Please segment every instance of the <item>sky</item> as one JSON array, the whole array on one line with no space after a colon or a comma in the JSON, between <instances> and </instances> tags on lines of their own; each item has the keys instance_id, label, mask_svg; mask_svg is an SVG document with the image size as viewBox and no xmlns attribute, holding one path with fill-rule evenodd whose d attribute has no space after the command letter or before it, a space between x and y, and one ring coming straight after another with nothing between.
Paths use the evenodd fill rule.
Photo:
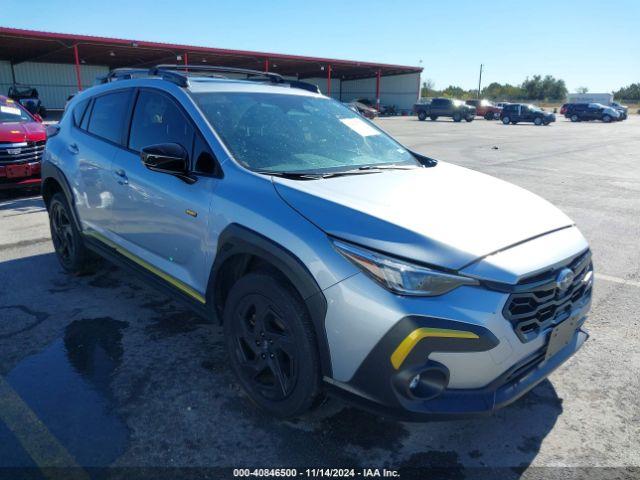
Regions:
<instances>
[{"instance_id":1,"label":"sky","mask_svg":"<svg viewBox=\"0 0 640 480\"><path fill-rule=\"evenodd\" d=\"M591 92L607 92L640 81L640 0L553 0L450 0L446 1L310 0L240 0L223 2L214 0L127 0L65 0L0 0L0 26L122 38L388 63L424 67L423 79L432 79L439 90L453 84L468 89L477 88L479 65L484 64L483 85L493 82L520 84L527 76L549 74L565 80L570 91L586 86Z\"/></svg>"}]
</instances>

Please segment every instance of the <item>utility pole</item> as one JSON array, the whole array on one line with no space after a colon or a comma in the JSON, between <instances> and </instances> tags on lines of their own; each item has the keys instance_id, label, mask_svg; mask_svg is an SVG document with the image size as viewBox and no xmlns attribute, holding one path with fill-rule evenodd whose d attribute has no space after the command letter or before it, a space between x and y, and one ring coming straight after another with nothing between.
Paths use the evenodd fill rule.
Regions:
<instances>
[{"instance_id":1,"label":"utility pole","mask_svg":"<svg viewBox=\"0 0 640 480\"><path fill-rule=\"evenodd\" d=\"M481 64L480 67L479 75L478 90L478 99L480 99L481 91L481 82L482 78L483 64Z\"/></svg>"}]
</instances>

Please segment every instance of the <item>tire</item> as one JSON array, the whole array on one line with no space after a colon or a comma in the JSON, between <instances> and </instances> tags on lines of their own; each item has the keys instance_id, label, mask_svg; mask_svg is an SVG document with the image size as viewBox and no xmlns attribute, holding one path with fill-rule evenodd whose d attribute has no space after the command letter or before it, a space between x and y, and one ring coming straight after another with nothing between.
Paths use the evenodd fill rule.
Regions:
<instances>
[{"instance_id":1,"label":"tire","mask_svg":"<svg viewBox=\"0 0 640 480\"><path fill-rule=\"evenodd\" d=\"M605 123L610 123L612 119L612 117L610 115L606 114L604 116L603 114L602 121Z\"/></svg>"},{"instance_id":2,"label":"tire","mask_svg":"<svg viewBox=\"0 0 640 480\"><path fill-rule=\"evenodd\" d=\"M510 118L509 116L505 116L502 118L502 122L504 125L508 125L510 122Z\"/></svg>"},{"instance_id":3,"label":"tire","mask_svg":"<svg viewBox=\"0 0 640 480\"><path fill-rule=\"evenodd\" d=\"M453 121L455 122L459 122L463 119L462 118L461 114L456 112L452 116Z\"/></svg>"},{"instance_id":4,"label":"tire","mask_svg":"<svg viewBox=\"0 0 640 480\"><path fill-rule=\"evenodd\" d=\"M579 117L577 115L573 114L572 116L571 114L570 120L573 122L577 122L579 121Z\"/></svg>"},{"instance_id":5,"label":"tire","mask_svg":"<svg viewBox=\"0 0 640 480\"><path fill-rule=\"evenodd\" d=\"M257 272L248 274L238 280L232 288L225 304L223 316L225 339L231 364L239 382L251 400L261 409L279 418L288 418L298 416L311 408L320 390L320 367L314 331L308 312L295 290L277 275Z\"/></svg>"},{"instance_id":6,"label":"tire","mask_svg":"<svg viewBox=\"0 0 640 480\"><path fill-rule=\"evenodd\" d=\"M426 112L421 110L421 111L418 112L418 118L421 122L422 121L426 120L427 116Z\"/></svg>"},{"instance_id":7,"label":"tire","mask_svg":"<svg viewBox=\"0 0 640 480\"><path fill-rule=\"evenodd\" d=\"M500 114L499 112L495 112L493 115L493 119L495 120L499 120L500 118Z\"/></svg>"},{"instance_id":8,"label":"tire","mask_svg":"<svg viewBox=\"0 0 640 480\"><path fill-rule=\"evenodd\" d=\"M63 193L59 192L52 196L48 206L49 220L52 240L57 258L64 270L68 273L79 275L90 273L94 271L98 263L99 258L92 252L87 249L81 234L74 223L70 208L66 198Z\"/></svg>"},{"instance_id":9,"label":"tire","mask_svg":"<svg viewBox=\"0 0 640 480\"><path fill-rule=\"evenodd\" d=\"M438 117L437 115L430 115L430 117L429 117L431 121L436 121Z\"/></svg>"},{"instance_id":10,"label":"tire","mask_svg":"<svg viewBox=\"0 0 640 480\"><path fill-rule=\"evenodd\" d=\"M491 112L487 112L484 116L485 120L490 121L490 120L494 120L494 114Z\"/></svg>"},{"instance_id":11,"label":"tire","mask_svg":"<svg viewBox=\"0 0 640 480\"><path fill-rule=\"evenodd\" d=\"M538 126L542 125L543 121L541 117L536 117L534 120L534 124Z\"/></svg>"},{"instance_id":12,"label":"tire","mask_svg":"<svg viewBox=\"0 0 640 480\"><path fill-rule=\"evenodd\" d=\"M475 117L473 116L468 116L466 117L465 118L466 122L471 122L473 121Z\"/></svg>"}]
</instances>

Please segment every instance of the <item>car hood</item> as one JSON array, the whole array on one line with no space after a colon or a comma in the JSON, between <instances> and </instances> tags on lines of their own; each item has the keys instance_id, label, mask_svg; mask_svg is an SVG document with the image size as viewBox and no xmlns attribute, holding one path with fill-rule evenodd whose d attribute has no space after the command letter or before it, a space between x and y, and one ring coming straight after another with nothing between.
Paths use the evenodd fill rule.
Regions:
<instances>
[{"instance_id":1,"label":"car hood","mask_svg":"<svg viewBox=\"0 0 640 480\"><path fill-rule=\"evenodd\" d=\"M440 161L435 167L404 170L390 170L382 172L304 181L273 177L275 188L285 202L329 235L391 254L424 263L457 270L484 256L541 235L574 224L567 216L547 201L521 188L493 177Z\"/></svg>"},{"instance_id":2,"label":"car hood","mask_svg":"<svg viewBox=\"0 0 640 480\"><path fill-rule=\"evenodd\" d=\"M46 131L44 126L37 122L19 123L21 122L8 122L4 123L0 123L0 142L18 143L28 141L35 141L46 140Z\"/></svg>"}]
</instances>

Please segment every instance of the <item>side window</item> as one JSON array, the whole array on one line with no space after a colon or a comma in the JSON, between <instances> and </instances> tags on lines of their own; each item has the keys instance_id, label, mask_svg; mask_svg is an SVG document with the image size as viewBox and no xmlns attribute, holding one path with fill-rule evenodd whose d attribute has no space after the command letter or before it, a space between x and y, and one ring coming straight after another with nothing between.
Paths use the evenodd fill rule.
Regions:
<instances>
[{"instance_id":1,"label":"side window","mask_svg":"<svg viewBox=\"0 0 640 480\"><path fill-rule=\"evenodd\" d=\"M197 133L194 140L193 157L193 171L200 174L213 175L216 173L216 165L217 165L215 157L205 140Z\"/></svg>"},{"instance_id":2,"label":"side window","mask_svg":"<svg viewBox=\"0 0 640 480\"><path fill-rule=\"evenodd\" d=\"M129 148L138 152L145 146L164 143L178 143L190 152L193 142L194 130L191 124L173 101L164 95L153 91L143 90L139 95L133 115L129 139Z\"/></svg>"},{"instance_id":3,"label":"side window","mask_svg":"<svg viewBox=\"0 0 640 480\"><path fill-rule=\"evenodd\" d=\"M83 116L84 115L90 100L91 99L86 99L77 104L74 108L72 113L73 115L73 122L76 127L80 127Z\"/></svg>"},{"instance_id":4,"label":"side window","mask_svg":"<svg viewBox=\"0 0 640 480\"><path fill-rule=\"evenodd\" d=\"M112 93L103 95L95 98L88 126L88 131L93 134L115 143L121 144L123 128L125 124L128 111L130 91L119 91Z\"/></svg>"}]
</instances>

